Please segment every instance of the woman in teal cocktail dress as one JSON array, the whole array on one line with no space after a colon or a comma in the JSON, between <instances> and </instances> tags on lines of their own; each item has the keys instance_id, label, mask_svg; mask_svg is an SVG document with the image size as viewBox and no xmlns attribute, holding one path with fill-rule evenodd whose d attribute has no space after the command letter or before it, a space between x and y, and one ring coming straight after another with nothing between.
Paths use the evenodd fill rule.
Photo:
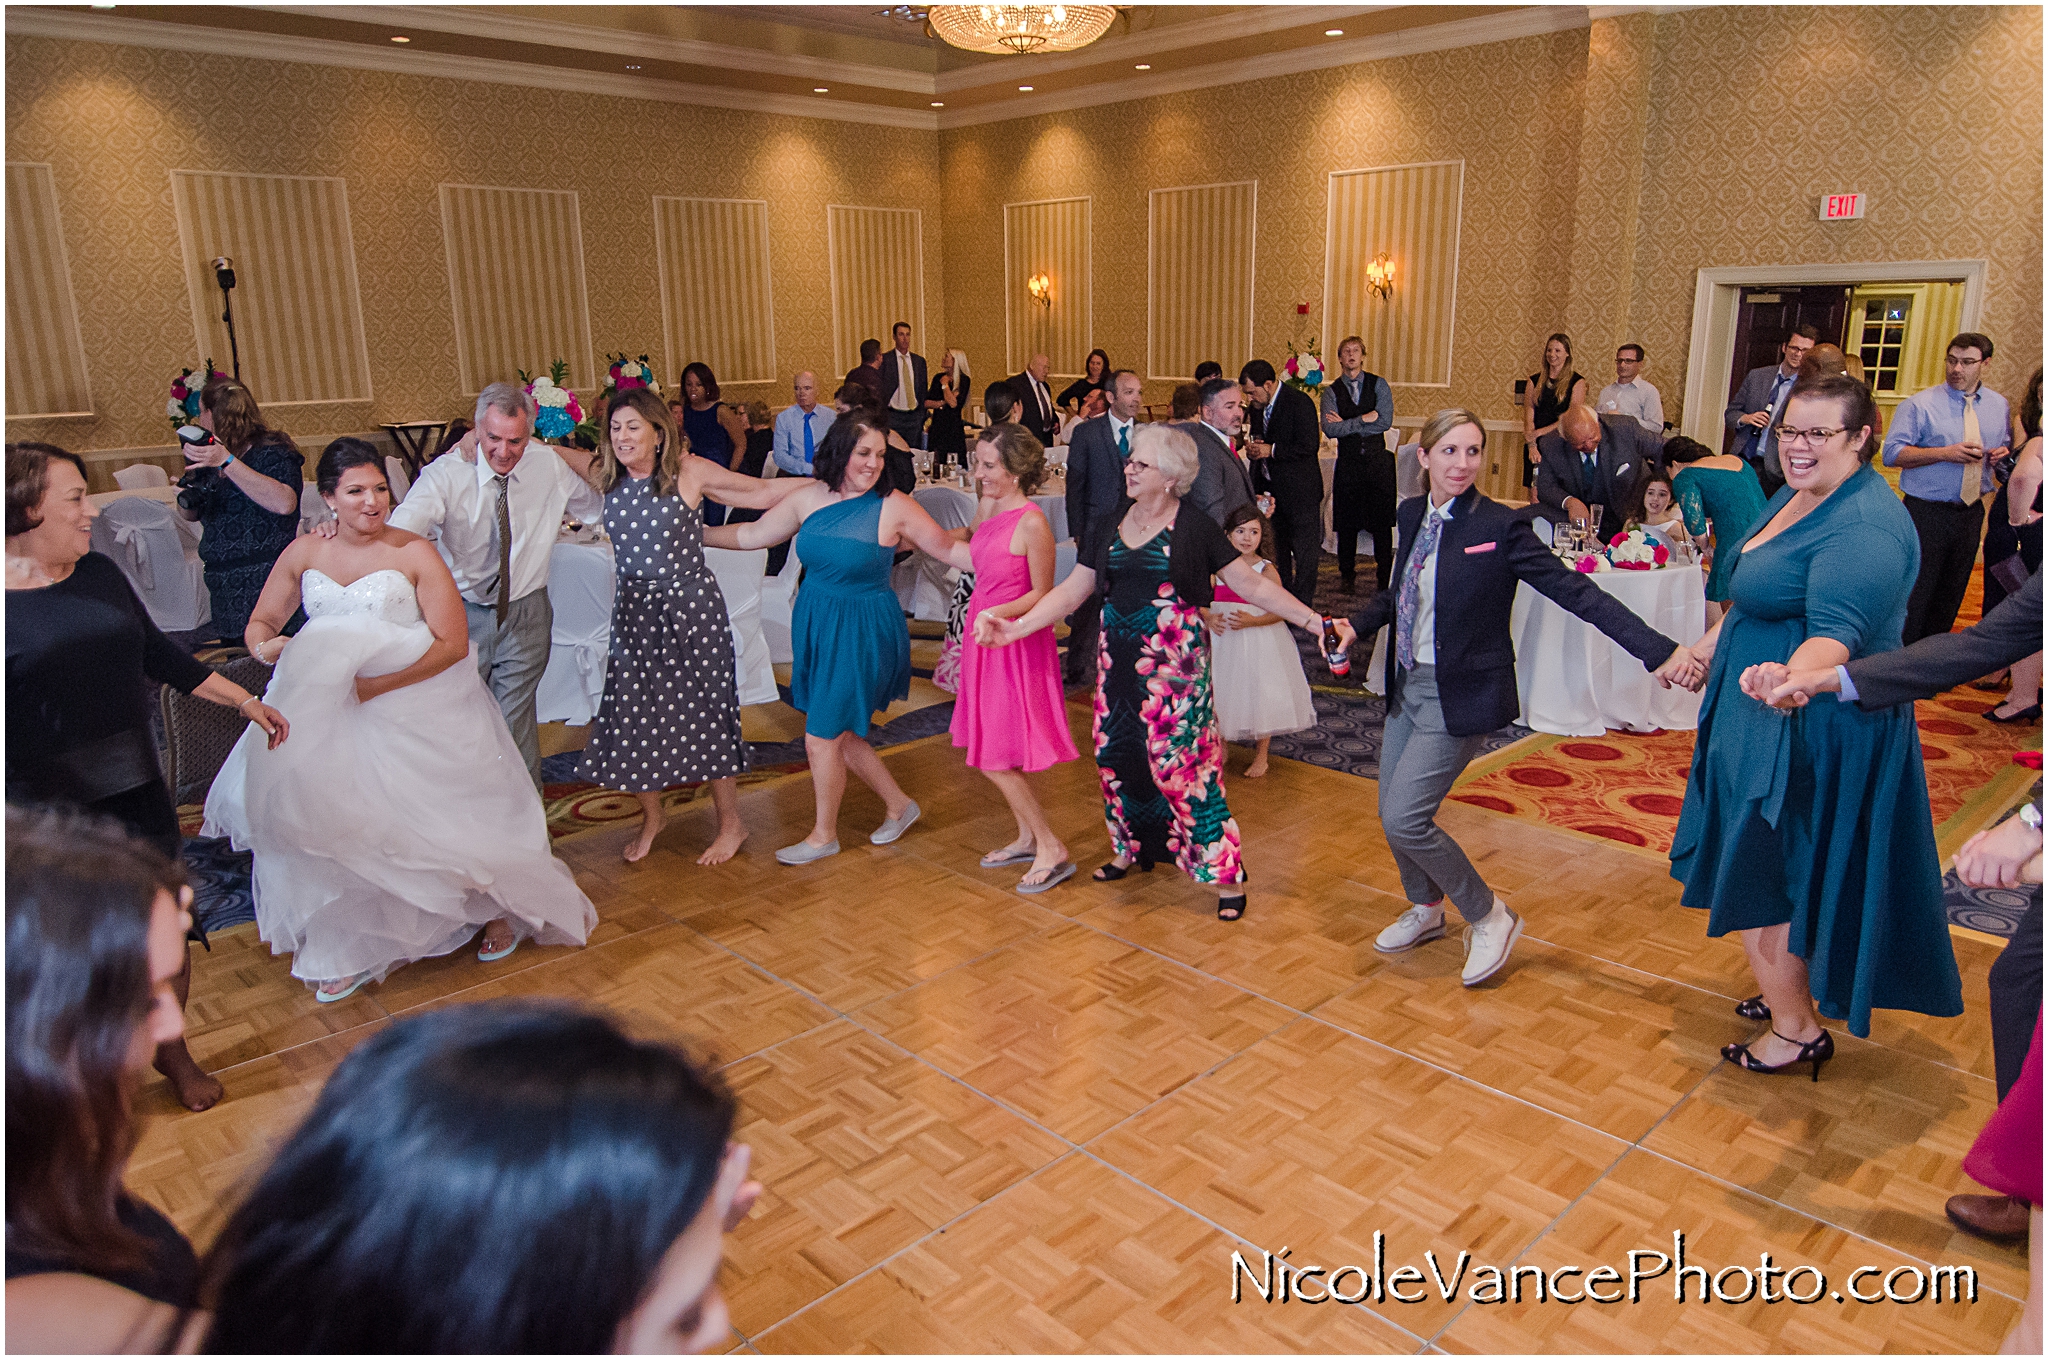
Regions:
<instances>
[{"instance_id":1,"label":"woman in teal cocktail dress","mask_svg":"<svg viewBox=\"0 0 2048 1360\"><path fill-rule=\"evenodd\" d=\"M1729 582L1739 555L1737 546L1766 509L1766 500L1754 469L1737 457L1712 453L1707 447L1685 437L1674 437L1665 444L1665 458L1675 465L1671 485L1689 535L1702 542L1711 523L1716 547L1715 557L1705 585L1705 598L1717 606L1729 598ZM1710 607L1710 622L1720 610Z\"/></svg>"}]
</instances>

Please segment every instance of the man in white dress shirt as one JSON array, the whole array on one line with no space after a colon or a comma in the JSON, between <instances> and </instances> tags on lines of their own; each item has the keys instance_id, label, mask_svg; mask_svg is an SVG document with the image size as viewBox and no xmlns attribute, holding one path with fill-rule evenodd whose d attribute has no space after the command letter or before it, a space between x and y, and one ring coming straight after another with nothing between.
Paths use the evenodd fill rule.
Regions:
<instances>
[{"instance_id":1,"label":"man in white dress shirt","mask_svg":"<svg viewBox=\"0 0 2048 1360\"><path fill-rule=\"evenodd\" d=\"M551 556L565 512L586 524L602 521L603 496L587 481L591 454L532 441L535 403L518 385L500 382L486 387L478 399L474 430L456 450L428 465L389 519L393 526L433 538L461 593L482 679L497 701L536 786L540 784L535 695L551 651L552 611L546 587Z\"/></svg>"},{"instance_id":2,"label":"man in white dress shirt","mask_svg":"<svg viewBox=\"0 0 2048 1360\"><path fill-rule=\"evenodd\" d=\"M1615 359L1617 381L1603 388L1597 397L1596 408L1600 414L1620 414L1633 418L1647 431L1661 439L1663 435L1664 416L1660 392L1640 375L1645 361L1645 352L1640 344L1631 342L1618 347Z\"/></svg>"}]
</instances>

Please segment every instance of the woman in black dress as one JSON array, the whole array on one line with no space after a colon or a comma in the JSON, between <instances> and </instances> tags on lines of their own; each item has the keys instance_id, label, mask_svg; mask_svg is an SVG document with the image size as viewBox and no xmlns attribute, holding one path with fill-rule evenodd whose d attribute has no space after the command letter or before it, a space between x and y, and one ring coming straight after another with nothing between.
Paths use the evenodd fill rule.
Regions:
<instances>
[{"instance_id":1,"label":"woman in black dress","mask_svg":"<svg viewBox=\"0 0 2048 1360\"><path fill-rule=\"evenodd\" d=\"M6 445L6 704L7 710L6 793L9 803L62 802L113 818L172 860L178 856L182 839L176 806L162 775L149 725L150 680L237 710L266 731L274 748L288 733L282 715L182 650L157 629L115 562L90 550L91 520L99 513L87 498L83 460L49 444L19 443ZM161 1046L156 1061L188 1107L203 1111L221 1098L220 1084L197 1067L180 1038ZM189 965L176 982L181 1001L189 985Z\"/></svg>"},{"instance_id":2,"label":"woman in black dress","mask_svg":"<svg viewBox=\"0 0 2048 1360\"><path fill-rule=\"evenodd\" d=\"M1523 486L1534 487L1536 466L1540 461L1536 441L1555 429L1563 412L1571 406L1587 403L1587 389L1584 379L1571 367L1572 351L1570 338L1563 333L1552 333L1545 343L1542 370L1528 377L1523 403L1525 429Z\"/></svg>"},{"instance_id":3,"label":"woman in black dress","mask_svg":"<svg viewBox=\"0 0 2048 1360\"><path fill-rule=\"evenodd\" d=\"M963 351L950 348L942 356L941 371L932 378L925 403L929 416L927 431L927 447L933 453L935 465L949 458L964 466L968 460L964 416L971 392L971 376L967 359Z\"/></svg>"},{"instance_id":4,"label":"woman in black dress","mask_svg":"<svg viewBox=\"0 0 2048 1360\"><path fill-rule=\"evenodd\" d=\"M1085 373L1058 396L1057 405L1064 411L1077 415L1091 392L1101 391L1110 396L1110 378L1113 371L1105 351L1098 348L1090 351L1085 364Z\"/></svg>"},{"instance_id":5,"label":"woman in black dress","mask_svg":"<svg viewBox=\"0 0 2048 1360\"><path fill-rule=\"evenodd\" d=\"M268 428L250 389L238 381L219 378L202 389L196 424L214 436L214 443L186 447L187 470L179 481L178 509L183 518L203 525L198 549L211 602L211 630L228 645L239 645L251 612L274 563L298 534L304 459L288 434Z\"/></svg>"},{"instance_id":6,"label":"woman in black dress","mask_svg":"<svg viewBox=\"0 0 2048 1360\"><path fill-rule=\"evenodd\" d=\"M7 1021L7 1143L6 1252L8 1342L15 1349L111 1352L145 1323L151 1335L141 1351L166 1351L178 1311L197 1305L199 1265L191 1245L163 1213L123 1190L126 1163L140 1135L134 1104L148 1054L183 1035L183 1017L171 985L185 963L190 894L174 864L106 819L44 809L9 808L6 815Z\"/></svg>"}]
</instances>

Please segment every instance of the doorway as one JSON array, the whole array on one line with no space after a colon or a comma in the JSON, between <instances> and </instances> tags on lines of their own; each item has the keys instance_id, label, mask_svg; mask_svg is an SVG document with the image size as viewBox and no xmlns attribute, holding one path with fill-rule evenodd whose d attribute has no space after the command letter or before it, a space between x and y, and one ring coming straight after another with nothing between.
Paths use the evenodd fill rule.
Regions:
<instances>
[{"instance_id":1,"label":"doorway","mask_svg":"<svg viewBox=\"0 0 2048 1360\"><path fill-rule=\"evenodd\" d=\"M1732 402L1747 374L1755 368L1778 365L1782 344L1801 326L1812 326L1819 343L1843 344L1853 289L1840 285L1761 285L1742 289L1735 322L1733 355L1724 402ZM1729 452L1737 437L1731 432L1724 437L1724 452Z\"/></svg>"}]
</instances>

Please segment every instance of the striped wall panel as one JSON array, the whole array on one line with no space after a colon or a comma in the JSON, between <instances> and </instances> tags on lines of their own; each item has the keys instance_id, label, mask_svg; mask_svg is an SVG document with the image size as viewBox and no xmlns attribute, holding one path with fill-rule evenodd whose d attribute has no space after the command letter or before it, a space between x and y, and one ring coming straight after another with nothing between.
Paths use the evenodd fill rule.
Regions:
<instances>
[{"instance_id":1,"label":"striped wall panel","mask_svg":"<svg viewBox=\"0 0 2048 1360\"><path fill-rule=\"evenodd\" d=\"M769 247L768 203L756 200L706 199L655 196L653 202L663 321L664 385L675 383L684 364L698 360L708 364L721 383L773 381L777 376Z\"/></svg>"},{"instance_id":2,"label":"striped wall panel","mask_svg":"<svg viewBox=\"0 0 2048 1360\"><path fill-rule=\"evenodd\" d=\"M856 365L861 341L873 337L889 348L893 323L900 320L912 323L920 353L932 354L933 340L925 334L921 211L828 204L827 213L834 365L841 374Z\"/></svg>"},{"instance_id":3,"label":"striped wall panel","mask_svg":"<svg viewBox=\"0 0 2048 1360\"><path fill-rule=\"evenodd\" d=\"M1148 330L1148 377L1165 380L1189 380L1199 362L1214 359L1232 376L1250 358L1256 236L1257 181L1152 190L1149 209Z\"/></svg>"},{"instance_id":4,"label":"striped wall panel","mask_svg":"<svg viewBox=\"0 0 2048 1360\"><path fill-rule=\"evenodd\" d=\"M1004 290L1006 314L1006 352L1003 373L1022 372L1032 354L1046 353L1054 375L1081 376L1092 344L1092 198L1082 197L1004 205ZM1042 272L1052 281L1049 308L1031 298L1026 281Z\"/></svg>"},{"instance_id":5,"label":"striped wall panel","mask_svg":"<svg viewBox=\"0 0 2048 1360\"><path fill-rule=\"evenodd\" d=\"M51 166L43 163L8 163L5 168L5 269L6 415L10 417L91 414L89 384Z\"/></svg>"},{"instance_id":6,"label":"striped wall panel","mask_svg":"<svg viewBox=\"0 0 2048 1360\"><path fill-rule=\"evenodd\" d=\"M1334 346L1346 335L1357 333L1365 340L1367 367L1395 385L1446 387L1450 381L1464 162L1452 161L1334 172L1330 176L1326 235L1325 356L1334 365ZM1395 264L1395 286L1392 298L1381 300L1366 286L1366 265L1383 250Z\"/></svg>"},{"instance_id":7,"label":"striped wall panel","mask_svg":"<svg viewBox=\"0 0 2048 1360\"><path fill-rule=\"evenodd\" d=\"M231 369L231 351L212 259L222 255L232 259L237 282L232 301L243 376L263 405L371 400L371 383L344 179L172 170L170 176L197 349L187 363L212 358L221 370Z\"/></svg>"},{"instance_id":8,"label":"striped wall panel","mask_svg":"<svg viewBox=\"0 0 2048 1360\"><path fill-rule=\"evenodd\" d=\"M459 377L464 393L475 394L492 381L513 380L519 369L538 376L558 357L568 364L568 386L587 391L601 384L591 340L578 195L573 191L523 189L442 183L439 187L453 307Z\"/></svg>"}]
</instances>

